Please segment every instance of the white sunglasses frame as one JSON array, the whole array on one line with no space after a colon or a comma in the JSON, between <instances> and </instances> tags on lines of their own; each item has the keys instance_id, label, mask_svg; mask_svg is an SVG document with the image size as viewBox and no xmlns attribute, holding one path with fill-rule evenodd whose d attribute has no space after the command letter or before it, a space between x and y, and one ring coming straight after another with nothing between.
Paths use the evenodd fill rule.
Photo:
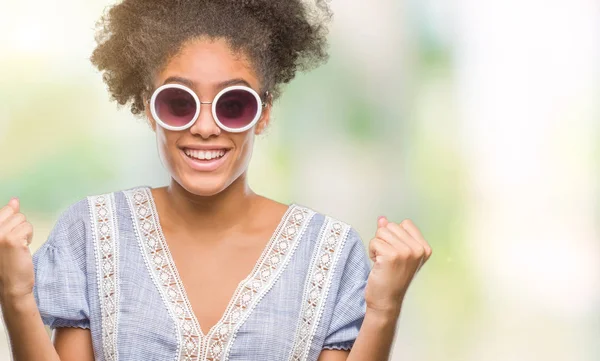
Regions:
<instances>
[{"instance_id":1,"label":"white sunglasses frame","mask_svg":"<svg viewBox=\"0 0 600 361\"><path fill-rule=\"evenodd\" d=\"M181 131L190 128L197 120L200 114L201 108L201 104L211 104L213 118L217 125L223 130L233 133L241 133L253 127L262 116L262 110L266 105L255 90L249 87L239 85L227 87L221 90L215 97L212 102L201 102L195 92L188 87L180 84L170 83L161 86L154 91L150 101L150 111L155 121L163 128L174 131ZM252 121L247 125L241 128L230 128L221 123L216 114L216 104L222 95L233 90L244 90L249 92L255 97L258 107L257 113ZM180 89L190 93L195 101L197 106L196 113L190 122L182 126L177 127L167 124L161 120L156 111L155 104L156 99L162 90L171 88Z\"/></svg>"}]
</instances>

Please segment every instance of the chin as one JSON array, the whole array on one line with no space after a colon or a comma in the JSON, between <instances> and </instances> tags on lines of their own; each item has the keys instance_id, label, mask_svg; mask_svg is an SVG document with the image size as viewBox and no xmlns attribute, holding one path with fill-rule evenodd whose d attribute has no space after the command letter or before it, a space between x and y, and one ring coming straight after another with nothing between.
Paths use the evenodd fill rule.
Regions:
<instances>
[{"instance_id":1,"label":"chin","mask_svg":"<svg viewBox=\"0 0 600 361\"><path fill-rule=\"evenodd\" d=\"M210 197L218 194L225 190L229 186L228 182L224 179L220 179L220 177L202 176L191 178L186 178L178 180L179 185L192 195L204 197Z\"/></svg>"}]
</instances>

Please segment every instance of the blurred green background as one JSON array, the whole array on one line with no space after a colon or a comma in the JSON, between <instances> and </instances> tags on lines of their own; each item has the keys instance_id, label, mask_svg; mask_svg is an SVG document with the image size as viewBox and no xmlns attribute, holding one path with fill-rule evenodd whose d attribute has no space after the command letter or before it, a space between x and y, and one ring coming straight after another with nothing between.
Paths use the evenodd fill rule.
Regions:
<instances>
[{"instance_id":1,"label":"blurred green background","mask_svg":"<svg viewBox=\"0 0 600 361\"><path fill-rule=\"evenodd\" d=\"M600 314L599 169L600 3L587 0L534 1L338 0L331 2L336 16L331 31L330 63L293 81L276 106L274 122L266 135L259 139L249 174L254 190L277 200L302 204L353 224L367 243L374 233L379 214L395 220L413 219L433 246L435 254L411 287L398 329L392 360L545 360L600 360ZM158 159L153 133L145 123L109 101L101 76L89 65L95 22L112 0L0 0L0 203L6 203L12 195L20 197L23 210L35 227L34 249L44 242L60 211L83 197L140 185L161 186L169 179ZM0 360L10 360L5 337L0 339Z\"/></svg>"}]
</instances>

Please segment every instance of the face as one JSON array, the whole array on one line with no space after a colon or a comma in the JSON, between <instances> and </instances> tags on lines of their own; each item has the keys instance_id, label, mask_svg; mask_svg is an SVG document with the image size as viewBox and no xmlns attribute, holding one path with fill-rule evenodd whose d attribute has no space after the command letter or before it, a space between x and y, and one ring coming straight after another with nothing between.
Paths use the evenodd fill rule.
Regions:
<instances>
[{"instance_id":1,"label":"face","mask_svg":"<svg viewBox=\"0 0 600 361\"><path fill-rule=\"evenodd\" d=\"M269 123L271 104L263 108L261 117L254 127L240 133L231 133L220 128L213 117L211 104L201 104L199 116L190 128L182 131L167 130L159 125L151 114L149 102L146 102L146 114L156 134L159 153L161 160L175 181L190 193L200 196L211 196L219 193L235 182L244 181L249 162L251 158L255 136L261 133ZM200 39L187 43L177 55L172 58L155 78L154 89L165 84L173 83L187 86L196 94L201 102L212 102L217 94L226 87L234 85L243 85L254 89L266 102L258 77L247 58L242 54L233 53L226 41Z\"/></svg>"}]
</instances>

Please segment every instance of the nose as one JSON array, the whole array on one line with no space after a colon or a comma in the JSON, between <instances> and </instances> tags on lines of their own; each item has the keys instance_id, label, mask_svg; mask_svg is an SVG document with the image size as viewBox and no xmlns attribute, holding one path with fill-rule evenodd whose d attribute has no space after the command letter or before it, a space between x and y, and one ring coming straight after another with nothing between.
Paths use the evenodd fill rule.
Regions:
<instances>
[{"instance_id":1,"label":"nose","mask_svg":"<svg viewBox=\"0 0 600 361\"><path fill-rule=\"evenodd\" d=\"M198 135L204 139L208 139L212 136L217 136L221 134L221 130L216 123L213 117L212 110L212 103L201 103L200 106L200 113L198 118L190 128L191 133L194 135Z\"/></svg>"}]
</instances>

